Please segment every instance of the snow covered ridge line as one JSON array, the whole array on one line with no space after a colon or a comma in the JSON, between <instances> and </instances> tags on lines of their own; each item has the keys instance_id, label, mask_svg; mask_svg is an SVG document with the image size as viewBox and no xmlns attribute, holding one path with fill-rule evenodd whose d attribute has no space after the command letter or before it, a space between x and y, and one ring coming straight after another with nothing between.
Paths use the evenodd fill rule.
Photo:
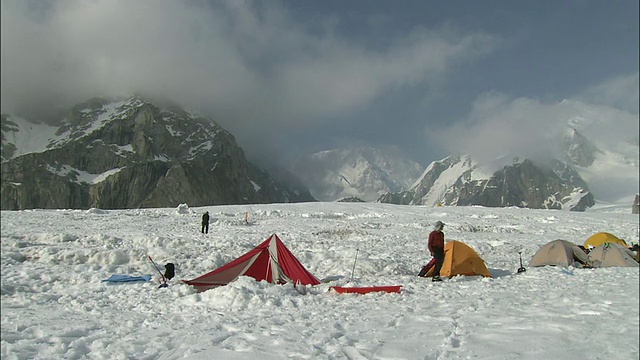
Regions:
<instances>
[{"instance_id":1,"label":"snow covered ridge line","mask_svg":"<svg viewBox=\"0 0 640 360\"><path fill-rule=\"evenodd\" d=\"M478 176L484 172L477 163L468 155L449 156L439 162L432 163L417 182L412 189L403 192L386 194L377 201L397 204L438 206L443 205L479 205L496 207L519 206L534 208L561 209L582 211L593 204L593 197L588 190L575 199L576 188L586 186L574 170L556 161L552 170L540 167L527 159L505 167L484 180Z\"/></svg>"},{"instance_id":2,"label":"snow covered ridge line","mask_svg":"<svg viewBox=\"0 0 640 360\"><path fill-rule=\"evenodd\" d=\"M51 138L52 130L42 134L43 145L32 149L37 151L25 155L18 140L3 147L2 174L2 209L55 208L126 208L174 206L182 202L204 205L210 204L260 203L306 201L314 201L307 190L277 181L265 170L249 162L231 134L212 121L174 106L163 108L142 99L136 97L126 100L95 99L71 109ZM3 138L19 138L15 132L8 134L3 125ZM11 120L3 116L3 122Z\"/></svg>"},{"instance_id":3,"label":"snow covered ridge line","mask_svg":"<svg viewBox=\"0 0 640 360\"><path fill-rule=\"evenodd\" d=\"M628 199L630 205L639 183L638 166L640 159L637 144L626 143L615 146L613 150L591 142L574 130L566 135L560 147L565 147L567 154L550 173L531 161L520 160L491 175L468 155L453 155L439 161L432 162L420 176L421 166L404 158L397 149L358 148L329 150L302 160L293 173L303 178L303 186L280 183L274 186L265 171L258 166L251 166L231 135L209 119L173 106L157 106L139 97L126 99L95 99L75 107L64 120L63 126L46 128L25 122L24 126L19 127L3 114L3 161L14 159L20 155L38 153L36 157L42 170L56 162L89 174L105 174L116 167L152 173L152 182L173 170L167 179L175 184L177 176L191 185L200 183L198 172L217 178L216 185L221 192L232 190L236 194L225 199L211 195L203 204L245 203L250 202L312 201L314 197L325 201L346 200L434 206L447 205L519 206L584 211L597 201L612 202ZM29 204L34 200L18 199L19 195L9 190L2 208L52 207L50 203ZM149 200L159 206L173 206L182 201L193 203L197 190L191 194L174 194L176 198ZM139 207L144 200L137 199L133 205L125 204L110 205L93 203L81 207ZM32 185L17 177L5 178L5 185L20 183L27 189ZM3 174L12 173L20 159L3 168ZM53 203L67 202L57 207L72 207L69 200L57 199ZM129 171L125 169L110 177L115 181ZM229 169L237 170L237 174L221 174ZM75 154L86 150L82 160ZM15 132L18 128L25 132L25 137ZM244 179L239 182L228 180L236 178ZM30 189L24 192L35 193L39 191ZM120 198L135 198L131 194ZM165 162L161 166L152 162ZM48 173L43 175L50 182Z\"/></svg>"},{"instance_id":4,"label":"snow covered ridge line","mask_svg":"<svg viewBox=\"0 0 640 360\"><path fill-rule=\"evenodd\" d=\"M618 268L587 269L554 267L531 268L528 263L537 250L552 239L564 239L580 245L592 234L603 230L637 243L637 215L595 208L582 213L515 208L398 206L386 204L318 202L312 203L191 207L186 204L168 208L117 210L50 210L2 211L0 224L2 276L0 280L1 358L114 358L197 359L306 359L387 358L415 360L427 357L497 359L556 359L567 358L635 360L640 353L638 269ZM312 274L332 281L312 287L302 294L291 285L276 286L244 276L226 286L200 293L179 281L214 270L256 246L275 231L287 247ZM415 275L429 259L425 240L437 220L446 222L445 240L458 239L474 249L482 257L494 278L457 277L437 285ZM329 287L380 286L402 284L401 293L335 294ZM159 289L158 274L146 257L150 254L159 265L177 263L177 274L168 287ZM111 285L101 282L114 274L153 275L150 282ZM200 217L207 210L214 219L209 236L199 233ZM521 250L527 271L516 275ZM333 236L329 230L338 228L359 230ZM613 337L593 337L593 333L619 333ZM246 211L252 225L243 224ZM353 273L356 248L359 256ZM493 231L500 228L518 231Z\"/></svg>"},{"instance_id":5,"label":"snow covered ridge line","mask_svg":"<svg viewBox=\"0 0 640 360\"><path fill-rule=\"evenodd\" d=\"M396 148L389 148L381 149L363 146L346 149L332 149L301 157L291 167L291 172L299 176L315 197L322 201L333 201L345 198L356 198L366 201L372 202L378 199L381 195L390 191L399 191L408 187L420 175L420 166L416 163L403 157Z\"/></svg>"},{"instance_id":6,"label":"snow covered ridge line","mask_svg":"<svg viewBox=\"0 0 640 360\"><path fill-rule=\"evenodd\" d=\"M112 121L123 120L149 103L139 96L133 96L127 99L117 98L95 98L72 108L66 118L60 120L60 125L48 125L40 123L36 123L14 115L3 114L3 134L9 134L5 140L16 147L16 151L9 158L35 152L42 152L65 144L69 142L89 135L101 129ZM163 119L167 124L167 130L175 136L181 135L181 131L172 129L170 120L180 117L178 113L165 109L159 109L163 115ZM193 112L184 112L190 119L211 121L203 116ZM215 136L221 129L217 129L208 135Z\"/></svg>"},{"instance_id":7,"label":"snow covered ridge line","mask_svg":"<svg viewBox=\"0 0 640 360\"><path fill-rule=\"evenodd\" d=\"M52 173L62 177L68 177L72 178L75 183L80 184L96 184L101 182L105 180L110 176L116 174L125 168L112 169L100 174L92 174L76 169L70 167L66 165L62 165L57 168L47 165L47 170Z\"/></svg>"},{"instance_id":8,"label":"snow covered ridge line","mask_svg":"<svg viewBox=\"0 0 640 360\"><path fill-rule=\"evenodd\" d=\"M400 153L383 149L360 147L326 150L303 158L292 167L292 172L299 174L316 198L325 201L335 201L346 198L402 204L427 205L447 205L522 206L582 211L596 202L617 202L624 199L631 204L640 182L639 176L640 150L637 142L602 143L587 138L578 132L575 123L569 121L565 133L548 135L558 143L545 145L544 152L555 153L555 159L550 156L545 160L538 156L533 160L521 155L514 155L511 161L508 153L490 163L481 163L471 154L455 154L432 162L417 177L413 172L400 169L389 169L388 163L402 164L408 162Z\"/></svg>"}]
</instances>

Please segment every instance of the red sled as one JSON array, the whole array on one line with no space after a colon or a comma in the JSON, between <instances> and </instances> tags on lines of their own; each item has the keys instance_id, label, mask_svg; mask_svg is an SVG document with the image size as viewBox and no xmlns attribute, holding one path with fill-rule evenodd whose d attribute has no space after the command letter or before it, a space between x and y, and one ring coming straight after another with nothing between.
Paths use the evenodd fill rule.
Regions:
<instances>
[{"instance_id":1,"label":"red sled","mask_svg":"<svg viewBox=\"0 0 640 360\"><path fill-rule=\"evenodd\" d=\"M341 294L346 293L350 293L365 294L373 292L400 293L400 289L403 285L399 285L395 286L381 286L359 287L347 287L331 286L330 288Z\"/></svg>"}]
</instances>

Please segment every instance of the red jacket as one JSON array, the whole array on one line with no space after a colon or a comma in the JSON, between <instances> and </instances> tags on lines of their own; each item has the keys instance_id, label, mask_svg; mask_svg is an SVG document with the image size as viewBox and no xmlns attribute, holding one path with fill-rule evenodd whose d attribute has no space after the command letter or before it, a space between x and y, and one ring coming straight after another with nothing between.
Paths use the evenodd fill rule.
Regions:
<instances>
[{"instance_id":1,"label":"red jacket","mask_svg":"<svg viewBox=\"0 0 640 360\"><path fill-rule=\"evenodd\" d=\"M444 250L444 233L441 231L435 230L430 233L428 241L428 248L431 253L435 252L434 251L434 248L438 248L442 250Z\"/></svg>"}]
</instances>

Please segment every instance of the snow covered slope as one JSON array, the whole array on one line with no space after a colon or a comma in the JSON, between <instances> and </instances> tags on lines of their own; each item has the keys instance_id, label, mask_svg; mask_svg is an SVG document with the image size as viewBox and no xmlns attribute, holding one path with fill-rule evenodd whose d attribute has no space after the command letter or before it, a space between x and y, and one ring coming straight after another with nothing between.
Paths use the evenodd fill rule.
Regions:
<instances>
[{"instance_id":1,"label":"snow covered slope","mask_svg":"<svg viewBox=\"0 0 640 360\"><path fill-rule=\"evenodd\" d=\"M307 359L322 360L372 359L490 359L494 360L589 359L637 360L640 353L640 273L637 268L530 267L528 263L538 249L555 238L582 244L595 232L606 231L630 242L637 242L638 215L590 209L582 213L512 208L406 206L374 203L318 203L243 205L116 210L67 210L5 211L1 212L1 359L208 359L253 360ZM275 231L304 267L324 283L316 286L271 285L245 276L226 286L199 293L179 280L194 278L226 264L262 242ZM425 242L436 221L446 222L445 239L462 241L481 256L492 278L459 276L437 284L415 275L430 258ZM403 285L400 293L338 294L329 289L333 286ZM167 288L159 288L158 274L146 256L150 254L161 267L169 261L177 265L176 275ZM100 282L114 274L153 275L152 282L111 285ZM212 215L212 230L208 236L199 232L200 216L207 210ZM520 251L527 271L517 275ZM244 224L246 212L252 226Z\"/></svg>"},{"instance_id":2,"label":"snow covered slope","mask_svg":"<svg viewBox=\"0 0 640 360\"><path fill-rule=\"evenodd\" d=\"M2 148L1 207L8 210L39 208L84 208L97 207L105 209L120 208L157 207L179 204L186 201L199 205L220 204L314 201L306 189L298 189L276 180L265 170L249 162L231 134L210 119L188 111L167 102L153 103L139 95L125 99L96 98L74 106L53 126L31 123L24 119L2 114Z\"/></svg>"},{"instance_id":3,"label":"snow covered slope","mask_svg":"<svg viewBox=\"0 0 640 360\"><path fill-rule=\"evenodd\" d=\"M366 201L375 201L384 193L403 190L410 186L419 176L421 169L420 165L404 157L397 148L354 147L328 150L312 154L301 158L292 165L291 171L296 174L307 187L315 198L322 201L332 201L349 197L356 197Z\"/></svg>"}]
</instances>

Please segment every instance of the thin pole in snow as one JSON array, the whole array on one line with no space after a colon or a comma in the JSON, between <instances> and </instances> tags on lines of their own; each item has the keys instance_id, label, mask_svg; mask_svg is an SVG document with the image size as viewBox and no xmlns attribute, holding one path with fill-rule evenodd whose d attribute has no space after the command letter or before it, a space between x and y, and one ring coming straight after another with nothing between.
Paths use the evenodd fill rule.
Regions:
<instances>
[{"instance_id":1,"label":"thin pole in snow","mask_svg":"<svg viewBox=\"0 0 640 360\"><path fill-rule=\"evenodd\" d=\"M353 279L355 268L356 263L357 259L357 254L358 256L359 249L356 249L356 253L353 266L351 276L350 283Z\"/></svg>"}]
</instances>

